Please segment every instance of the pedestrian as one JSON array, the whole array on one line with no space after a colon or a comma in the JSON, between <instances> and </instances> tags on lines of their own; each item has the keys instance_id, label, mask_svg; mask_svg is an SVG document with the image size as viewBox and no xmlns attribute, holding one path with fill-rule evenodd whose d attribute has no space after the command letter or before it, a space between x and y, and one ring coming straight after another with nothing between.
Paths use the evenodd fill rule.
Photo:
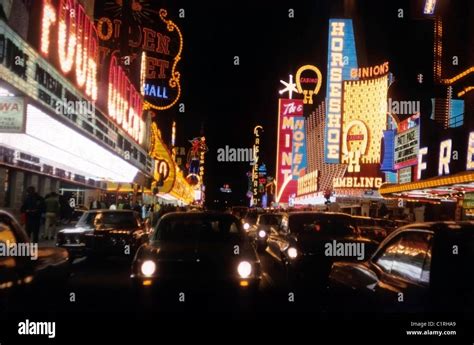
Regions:
<instances>
[{"instance_id":1,"label":"pedestrian","mask_svg":"<svg viewBox=\"0 0 474 345\"><path fill-rule=\"evenodd\" d=\"M45 205L45 237L50 240L55 239L57 230L56 224L60 209L59 195L53 191L46 197L44 201Z\"/></svg>"},{"instance_id":2,"label":"pedestrian","mask_svg":"<svg viewBox=\"0 0 474 345\"><path fill-rule=\"evenodd\" d=\"M27 234L29 235L32 242L37 243L38 241L40 227L41 221L41 216L44 210L44 201L42 197L38 194L33 186L27 187L27 195L23 204L21 208L21 212L25 214L25 226Z\"/></svg>"}]
</instances>

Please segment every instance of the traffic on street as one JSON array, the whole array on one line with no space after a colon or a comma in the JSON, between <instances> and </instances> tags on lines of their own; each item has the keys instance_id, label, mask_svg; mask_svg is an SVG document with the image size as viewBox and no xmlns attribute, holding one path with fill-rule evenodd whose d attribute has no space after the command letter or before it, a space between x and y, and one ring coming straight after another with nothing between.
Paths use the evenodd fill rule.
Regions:
<instances>
[{"instance_id":1,"label":"traffic on street","mask_svg":"<svg viewBox=\"0 0 474 345\"><path fill-rule=\"evenodd\" d=\"M469 0L389 0L375 3L368 0L257 1L221 2L174 0L0 0L0 345L23 344L474 344L474 49L474 3Z\"/></svg>"}]
</instances>

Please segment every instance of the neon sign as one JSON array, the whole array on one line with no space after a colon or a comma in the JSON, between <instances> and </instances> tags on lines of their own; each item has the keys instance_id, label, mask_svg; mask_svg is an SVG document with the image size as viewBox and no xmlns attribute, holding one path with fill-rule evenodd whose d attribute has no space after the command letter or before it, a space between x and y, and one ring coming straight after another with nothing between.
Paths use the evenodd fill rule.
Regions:
<instances>
[{"instance_id":1,"label":"neon sign","mask_svg":"<svg viewBox=\"0 0 474 345\"><path fill-rule=\"evenodd\" d=\"M255 125L253 132L255 136L255 139L253 149L254 154L253 161L252 177L253 195L253 204L256 205L259 203L258 194L258 187L259 183L258 178L259 178L258 167L259 154L260 142L260 132L263 132L263 128L261 125L257 125L256 127Z\"/></svg>"},{"instance_id":2,"label":"neon sign","mask_svg":"<svg viewBox=\"0 0 474 345\"><path fill-rule=\"evenodd\" d=\"M144 142L146 133L145 122L142 117L143 103L140 93L135 89L119 63L117 57L113 55L110 62L109 71L108 96L108 108L109 116L120 126L134 139L141 144Z\"/></svg>"},{"instance_id":3,"label":"neon sign","mask_svg":"<svg viewBox=\"0 0 474 345\"><path fill-rule=\"evenodd\" d=\"M93 101L97 100L97 65L98 43L98 35L93 23L86 14L83 6L77 0L59 0L57 8L53 6L50 0L43 0L41 27L41 35L40 50L41 54L47 58L52 56L52 49L51 39L57 40L57 57L60 68L65 75L68 74L74 70L76 83L79 89L82 89Z\"/></svg>"},{"instance_id":4,"label":"neon sign","mask_svg":"<svg viewBox=\"0 0 474 345\"><path fill-rule=\"evenodd\" d=\"M342 81L350 79L350 69L358 67L356 54L354 34L351 19L330 19L329 24L328 47L328 60L327 64L328 68L326 114L325 135L324 139L325 143L325 151L324 155L326 163L340 163L341 128L342 110Z\"/></svg>"},{"instance_id":5,"label":"neon sign","mask_svg":"<svg viewBox=\"0 0 474 345\"><path fill-rule=\"evenodd\" d=\"M279 99L279 105L278 128L277 151L276 180L277 187L276 200L278 202L287 203L291 194L296 194L297 188L297 182L293 175L294 171L299 176L299 169L294 170L294 164L295 162L293 152L295 152L293 145L293 139L299 139L299 134L294 136L295 124L303 115L303 100ZM295 161L300 165L304 162L301 156L301 163L299 158ZM301 144L298 148L298 153L304 149ZM302 140L295 140L298 142Z\"/></svg>"},{"instance_id":6,"label":"neon sign","mask_svg":"<svg viewBox=\"0 0 474 345\"><path fill-rule=\"evenodd\" d=\"M141 87L144 97L144 110L166 110L176 104L181 94L181 76L178 66L183 48L183 38L180 28L171 20L167 18L168 14L166 10L157 8L155 3L150 0L129 1L130 7L124 8L126 1L106 0L100 2L96 1L95 12L97 18L97 29L101 46L101 63L108 58L118 49L123 51L123 43L120 35L124 28L125 22L121 19L124 11L130 12L130 32L127 46L128 52L127 56L131 70L138 71L138 65L141 61Z\"/></svg>"},{"instance_id":7,"label":"neon sign","mask_svg":"<svg viewBox=\"0 0 474 345\"><path fill-rule=\"evenodd\" d=\"M322 81L322 75L319 69L312 65L304 65L299 68L296 75L296 85L299 93L301 93L304 95L303 102L305 104L313 104L313 96L318 94L321 87ZM316 73L316 78L302 78L301 76L303 72L308 70ZM302 83L312 83L313 79L316 87L308 89L303 89L301 84L303 79L305 81Z\"/></svg>"}]
</instances>

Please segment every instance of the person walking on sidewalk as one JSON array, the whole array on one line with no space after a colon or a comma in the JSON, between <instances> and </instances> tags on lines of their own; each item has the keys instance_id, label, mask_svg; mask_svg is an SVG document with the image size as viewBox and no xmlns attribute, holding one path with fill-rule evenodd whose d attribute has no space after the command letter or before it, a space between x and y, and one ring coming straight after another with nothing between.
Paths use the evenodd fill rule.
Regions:
<instances>
[{"instance_id":1,"label":"person walking on sidewalk","mask_svg":"<svg viewBox=\"0 0 474 345\"><path fill-rule=\"evenodd\" d=\"M46 239L55 239L56 234L57 230L57 220L60 209L59 195L53 191L53 192L48 195L45 199L45 235Z\"/></svg>"},{"instance_id":2,"label":"person walking on sidewalk","mask_svg":"<svg viewBox=\"0 0 474 345\"><path fill-rule=\"evenodd\" d=\"M44 199L38 194L33 186L27 187L27 195L25 200L21 208L21 212L25 215L25 227L26 231L30 238L31 242L38 243L39 232L41 223L41 216L44 211Z\"/></svg>"}]
</instances>

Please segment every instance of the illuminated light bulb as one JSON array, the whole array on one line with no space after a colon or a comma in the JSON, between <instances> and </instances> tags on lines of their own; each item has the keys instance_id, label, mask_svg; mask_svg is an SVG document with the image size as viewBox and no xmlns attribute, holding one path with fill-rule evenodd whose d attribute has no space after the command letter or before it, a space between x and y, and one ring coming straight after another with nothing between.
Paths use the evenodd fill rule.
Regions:
<instances>
[{"instance_id":1,"label":"illuminated light bulb","mask_svg":"<svg viewBox=\"0 0 474 345\"><path fill-rule=\"evenodd\" d=\"M76 77L77 85L81 88L85 85L87 76L88 69L89 55L89 42L88 37L90 33L90 24L86 23L85 19L85 15L84 8L80 5L78 5L77 10L77 40L76 63Z\"/></svg>"},{"instance_id":2,"label":"illuminated light bulb","mask_svg":"<svg viewBox=\"0 0 474 345\"><path fill-rule=\"evenodd\" d=\"M55 10L49 1L45 0L43 9L42 28L41 41L41 45L40 49L43 54L48 55L49 49L50 40L49 38L50 34L50 30L51 24L56 22L57 18Z\"/></svg>"},{"instance_id":3,"label":"illuminated light bulb","mask_svg":"<svg viewBox=\"0 0 474 345\"><path fill-rule=\"evenodd\" d=\"M74 9L70 7L72 1L61 0L59 4L59 15L58 38L58 46L60 67L65 74L71 71L74 60L76 46L77 42L76 33L76 19L71 16L70 11ZM66 20L69 20L69 28L67 27ZM64 3L67 2L67 5Z\"/></svg>"}]
</instances>

